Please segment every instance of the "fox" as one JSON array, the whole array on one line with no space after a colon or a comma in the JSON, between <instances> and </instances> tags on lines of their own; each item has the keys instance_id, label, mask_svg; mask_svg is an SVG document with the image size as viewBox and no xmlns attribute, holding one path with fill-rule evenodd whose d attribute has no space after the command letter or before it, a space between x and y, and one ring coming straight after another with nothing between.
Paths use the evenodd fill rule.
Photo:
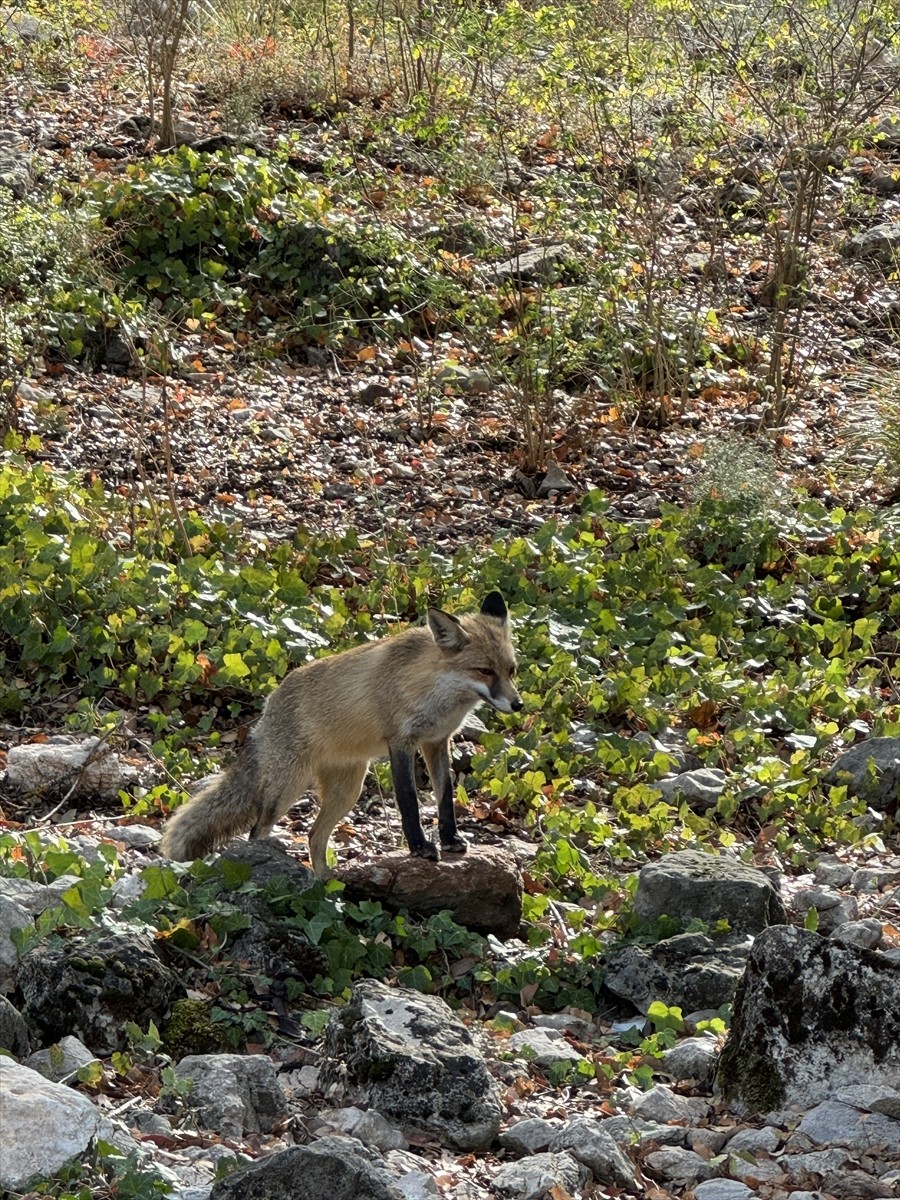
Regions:
<instances>
[{"instance_id":1,"label":"fox","mask_svg":"<svg viewBox=\"0 0 900 1200\"><path fill-rule=\"evenodd\" d=\"M485 702L502 714L521 712L524 703L513 681L517 667L508 609L499 590L485 595L479 611L457 616L434 607L428 611L426 624L309 662L292 670L266 700L262 713L233 764L204 784L194 797L168 820L160 846L163 856L176 861L200 859L247 830L251 839L264 838L305 792L315 790L320 805L307 840L314 875L326 876L328 843L334 829L358 803L368 768L375 759L388 758L403 834L410 854L438 862L440 851L421 826L415 775L415 752L421 752L437 802L439 843L443 852L461 856L468 848L457 827L448 741L475 708Z\"/></svg>"}]
</instances>

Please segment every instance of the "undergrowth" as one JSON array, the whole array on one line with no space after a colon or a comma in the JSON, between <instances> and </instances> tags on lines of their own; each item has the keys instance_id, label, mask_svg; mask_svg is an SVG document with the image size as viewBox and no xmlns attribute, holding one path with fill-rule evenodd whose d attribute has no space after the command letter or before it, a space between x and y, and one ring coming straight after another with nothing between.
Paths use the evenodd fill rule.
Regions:
<instances>
[{"instance_id":1,"label":"undergrowth","mask_svg":"<svg viewBox=\"0 0 900 1200\"><path fill-rule=\"evenodd\" d=\"M760 838L787 861L802 862L824 843L857 843L871 831L862 805L820 779L837 750L862 736L900 733L900 711L894 682L900 643L900 551L895 528L864 512L826 511L813 502L768 513L709 496L688 512L669 510L658 520L626 525L607 516L602 498L588 495L583 515L567 523L549 522L532 534L447 558L426 551L300 532L293 542L261 548L234 528L185 517L191 552L158 519L8 454L0 471L0 661L5 719L20 720L51 702L76 731L102 728L116 741L116 726L135 719L168 772L169 782L122 796L129 811L151 817L182 801L181 789L227 728L253 714L290 666L386 632L398 617L412 620L430 603L465 609L494 587L504 592L514 614L525 716L492 722L470 767L469 794L474 819L513 821L531 832L539 847L525 912L537 956L499 973L486 969L484 944L438 921L412 927L374 907L351 906L331 889L298 901L289 919L316 924L329 963L312 992L342 993L357 974L394 972L415 986L458 994L465 982L435 965L451 945L469 958L468 988L491 986L497 997L530 985L545 1002L556 991L586 1002L597 941L615 917L623 872L675 844L749 848ZM654 783L673 767L669 754L633 735L670 732L705 764L726 770L728 783L714 811L704 814L663 798ZM577 901L568 951L551 970L538 949L550 937L553 898ZM156 919L177 922L193 885L169 872L157 887ZM82 916L103 902L102 868L92 868L69 896L69 908ZM69 858L47 859L36 845L14 856L21 872L40 859L46 872L68 870ZM355 932L368 925L378 933L362 952ZM745 539L753 552L738 562Z\"/></svg>"}]
</instances>

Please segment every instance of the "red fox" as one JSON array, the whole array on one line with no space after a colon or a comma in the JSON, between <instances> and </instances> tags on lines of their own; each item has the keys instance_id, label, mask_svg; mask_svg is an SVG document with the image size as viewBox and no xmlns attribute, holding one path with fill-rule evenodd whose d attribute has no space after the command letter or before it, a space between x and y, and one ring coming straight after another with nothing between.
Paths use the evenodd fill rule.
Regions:
<instances>
[{"instance_id":1,"label":"red fox","mask_svg":"<svg viewBox=\"0 0 900 1200\"><path fill-rule=\"evenodd\" d=\"M160 846L163 854L174 860L190 860L209 853L247 829L251 838L264 838L307 789L317 789L319 810L309 836L310 857L317 876L326 874L326 852L331 832L356 804L371 760L389 756L403 832L411 854L437 860L440 852L421 829L413 759L417 747L422 753L437 800L439 840L444 851L461 855L468 848L456 825L448 740L475 707L485 701L502 713L520 712L524 704L513 682L516 662L506 605L499 591L487 594L479 612L456 616L431 608L427 627L418 627L308 663L290 672L267 700L262 715L233 765L210 781L169 821Z\"/></svg>"}]
</instances>

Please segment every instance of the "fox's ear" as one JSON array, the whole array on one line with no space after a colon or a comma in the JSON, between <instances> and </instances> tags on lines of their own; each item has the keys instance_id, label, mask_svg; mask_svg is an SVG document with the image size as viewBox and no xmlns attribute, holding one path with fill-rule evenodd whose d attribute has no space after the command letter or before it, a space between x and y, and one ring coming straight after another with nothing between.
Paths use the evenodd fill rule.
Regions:
<instances>
[{"instance_id":1,"label":"fox's ear","mask_svg":"<svg viewBox=\"0 0 900 1200\"><path fill-rule=\"evenodd\" d=\"M457 618L441 610L432 608L428 612L428 624L436 643L440 649L448 651L460 651L468 644L469 639Z\"/></svg>"},{"instance_id":2,"label":"fox's ear","mask_svg":"<svg viewBox=\"0 0 900 1200\"><path fill-rule=\"evenodd\" d=\"M491 591L484 599L481 608L481 613L502 620L500 621L506 622L508 618L508 611L502 595L499 591Z\"/></svg>"}]
</instances>

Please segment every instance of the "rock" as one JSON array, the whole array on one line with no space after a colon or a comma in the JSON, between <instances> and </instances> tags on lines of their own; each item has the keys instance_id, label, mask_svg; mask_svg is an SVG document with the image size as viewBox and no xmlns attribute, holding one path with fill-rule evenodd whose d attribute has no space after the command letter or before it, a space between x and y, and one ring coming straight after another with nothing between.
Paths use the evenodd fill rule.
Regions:
<instances>
[{"instance_id":1,"label":"rock","mask_svg":"<svg viewBox=\"0 0 900 1200\"><path fill-rule=\"evenodd\" d=\"M68 889L81 881L77 877L66 875L46 885L24 879L14 878L0 878L0 990L8 992L14 984L19 962L19 952L12 938L13 931L31 928L34 917L47 909L59 905L62 896Z\"/></svg>"},{"instance_id":2,"label":"rock","mask_svg":"<svg viewBox=\"0 0 900 1200\"><path fill-rule=\"evenodd\" d=\"M810 1106L828 1098L838 1088L866 1082L890 1086L900 1067L900 968L875 952L841 947L809 931L778 925L758 935L736 997L732 1029L720 1059L717 1083L727 1099L736 1099L751 1110L764 1112L788 1105Z\"/></svg>"},{"instance_id":3,"label":"rock","mask_svg":"<svg viewBox=\"0 0 900 1200\"><path fill-rule=\"evenodd\" d=\"M900 1088L866 1084L861 1084L839 1089L834 1098L839 1102L853 1106L866 1111L880 1113L900 1121Z\"/></svg>"},{"instance_id":4,"label":"rock","mask_svg":"<svg viewBox=\"0 0 900 1200\"><path fill-rule=\"evenodd\" d=\"M105 799L115 799L126 782L117 756L97 737L78 742L49 740L42 743L29 743L11 747L7 756L7 776L9 785L22 792L65 792L77 781L73 795L95 795Z\"/></svg>"},{"instance_id":5,"label":"rock","mask_svg":"<svg viewBox=\"0 0 900 1200\"><path fill-rule=\"evenodd\" d=\"M222 874L223 883L219 898L237 907L250 918L249 926L232 934L227 953L232 960L241 962L243 970L264 976L269 979L275 996L284 997L289 980L292 985L298 980L310 981L327 970L326 956L294 922L276 914L261 889L276 881L288 894L300 894L314 885L315 878L311 870L299 862L274 838L248 840L237 840L229 844L213 863ZM248 871L253 890L243 890Z\"/></svg>"},{"instance_id":6,"label":"rock","mask_svg":"<svg viewBox=\"0 0 900 1200\"><path fill-rule=\"evenodd\" d=\"M333 1014L325 1033L325 1062L321 1075L323 1084L354 1102L373 1107L405 1130L424 1130L446 1145L465 1150L487 1149L499 1130L501 1109L497 1088L467 1029L442 1000L404 989L392 989L374 980L362 980L354 987L351 1001Z\"/></svg>"},{"instance_id":7,"label":"rock","mask_svg":"<svg viewBox=\"0 0 900 1200\"><path fill-rule=\"evenodd\" d=\"M329 1137L307 1146L296 1146L250 1163L215 1183L210 1194L210 1200L360 1200L404 1200L404 1194L376 1155L351 1138Z\"/></svg>"},{"instance_id":8,"label":"rock","mask_svg":"<svg viewBox=\"0 0 900 1200\"><path fill-rule=\"evenodd\" d=\"M609 951L603 956L606 968L605 986L616 995L626 999L642 1012L646 1012L652 1000L660 1000L689 1012L698 1009L715 1010L732 1001L751 949L751 939L742 935L728 935L712 938L702 934L681 934L658 942L647 948L631 945Z\"/></svg>"},{"instance_id":9,"label":"rock","mask_svg":"<svg viewBox=\"0 0 900 1200\"><path fill-rule=\"evenodd\" d=\"M740 1152L754 1154L760 1153L771 1154L778 1150L782 1140L777 1131L769 1125L759 1129L753 1128L741 1129L730 1138L727 1143L727 1153L731 1154Z\"/></svg>"},{"instance_id":10,"label":"rock","mask_svg":"<svg viewBox=\"0 0 900 1200\"><path fill-rule=\"evenodd\" d=\"M488 277L499 283L512 280L524 283L540 282L545 284L559 277L564 261L568 255L567 247L557 244L549 244L528 249L522 249L514 256L490 269Z\"/></svg>"},{"instance_id":11,"label":"rock","mask_svg":"<svg viewBox=\"0 0 900 1200\"><path fill-rule=\"evenodd\" d=\"M0 1050L5 1050L15 1058L24 1059L30 1052L30 1040L26 1023L23 1017L6 996L0 995Z\"/></svg>"},{"instance_id":12,"label":"rock","mask_svg":"<svg viewBox=\"0 0 900 1200\"><path fill-rule=\"evenodd\" d=\"M60 38L56 30L49 24L15 7L1 7L0 12L0 36L10 39L18 39L24 42L59 42Z\"/></svg>"},{"instance_id":13,"label":"rock","mask_svg":"<svg viewBox=\"0 0 900 1200\"><path fill-rule=\"evenodd\" d=\"M648 1154L645 1161L647 1165L670 1182L680 1187L689 1187L701 1180L707 1180L714 1174L714 1170L706 1159L692 1150L675 1147L670 1147Z\"/></svg>"},{"instance_id":14,"label":"rock","mask_svg":"<svg viewBox=\"0 0 900 1200\"><path fill-rule=\"evenodd\" d=\"M856 1107L833 1100L826 1100L811 1109L804 1115L795 1132L808 1138L814 1145L828 1147L841 1146L853 1151L863 1151L878 1148L887 1148L895 1152L900 1146L900 1122L881 1113L871 1112L860 1112Z\"/></svg>"},{"instance_id":15,"label":"rock","mask_svg":"<svg viewBox=\"0 0 900 1200\"><path fill-rule=\"evenodd\" d=\"M38 944L21 959L17 983L23 999L22 1013L47 1043L73 1033L98 1055L107 1055L125 1047L124 1025L127 1020L146 1027L150 1019L160 1023L173 1002L184 995L184 987L176 973L159 961L149 938L132 930L128 935L106 932L98 934L79 932L62 945Z\"/></svg>"},{"instance_id":16,"label":"rock","mask_svg":"<svg viewBox=\"0 0 900 1200\"><path fill-rule=\"evenodd\" d=\"M666 914L681 919L698 918L710 923L725 919L735 931L755 933L769 925L783 923L786 918L783 904L770 879L760 871L732 859L691 850L670 853L659 861L641 868L634 908L638 916L651 921Z\"/></svg>"},{"instance_id":17,"label":"rock","mask_svg":"<svg viewBox=\"0 0 900 1200\"><path fill-rule=\"evenodd\" d=\"M551 460L536 491L537 498L548 498L555 493L566 493L576 490L576 485L555 461Z\"/></svg>"},{"instance_id":18,"label":"rock","mask_svg":"<svg viewBox=\"0 0 900 1200\"><path fill-rule=\"evenodd\" d=\"M118 826L111 834L114 840L122 843L132 849L139 850L158 845L162 835L158 829L139 824Z\"/></svg>"},{"instance_id":19,"label":"rock","mask_svg":"<svg viewBox=\"0 0 900 1200\"><path fill-rule=\"evenodd\" d=\"M872 737L861 742L842 753L824 777L825 785L834 786L846 783L850 794L861 797L876 811L885 812L896 806L900 787L900 737ZM872 236L880 229L891 231L884 235L888 240L894 256L900 255L900 223L869 231Z\"/></svg>"},{"instance_id":20,"label":"rock","mask_svg":"<svg viewBox=\"0 0 900 1200\"><path fill-rule=\"evenodd\" d=\"M879 265L890 268L900 254L900 223L887 222L855 234L844 246L843 251L846 257L875 262ZM884 740L898 742L897 738L882 739L872 738L849 750L847 754L857 751L873 742ZM824 783L830 783L829 775L825 775Z\"/></svg>"},{"instance_id":21,"label":"rock","mask_svg":"<svg viewBox=\"0 0 900 1200\"><path fill-rule=\"evenodd\" d=\"M524 1056L543 1070L549 1070L555 1063L568 1063L573 1064L579 1061L584 1061L584 1056L574 1049L558 1032L539 1029L531 1029L512 1034L508 1043L509 1048Z\"/></svg>"},{"instance_id":22,"label":"rock","mask_svg":"<svg viewBox=\"0 0 900 1200\"><path fill-rule=\"evenodd\" d=\"M849 883L853 872L850 866L833 857L824 855L819 858L815 871L815 882L826 886L841 887Z\"/></svg>"},{"instance_id":23,"label":"rock","mask_svg":"<svg viewBox=\"0 0 900 1200\"><path fill-rule=\"evenodd\" d=\"M680 773L674 777L660 780L653 785L660 790L665 800L672 801L680 798L686 800L690 807L701 812L714 808L723 792L727 781L726 772L712 768L701 768Z\"/></svg>"},{"instance_id":24,"label":"rock","mask_svg":"<svg viewBox=\"0 0 900 1200\"><path fill-rule=\"evenodd\" d=\"M640 1095L632 1106L635 1114L646 1120L656 1121L664 1124L671 1121L679 1121L692 1122L698 1115L697 1106L687 1098L674 1093L668 1088L662 1085L656 1085Z\"/></svg>"},{"instance_id":25,"label":"rock","mask_svg":"<svg viewBox=\"0 0 900 1200\"><path fill-rule=\"evenodd\" d=\"M831 935L831 941L842 946L875 949L881 944L883 937L883 930L880 922L872 917L857 921L851 921L837 927Z\"/></svg>"},{"instance_id":26,"label":"rock","mask_svg":"<svg viewBox=\"0 0 900 1200\"><path fill-rule=\"evenodd\" d=\"M240 1138L244 1132L269 1132L287 1113L286 1099L278 1081L274 1065L270 1059L261 1055L211 1054L207 1055L191 1055L182 1059L174 1069L178 1079L191 1079L190 1105L197 1109L203 1127L220 1133L224 1136Z\"/></svg>"},{"instance_id":27,"label":"rock","mask_svg":"<svg viewBox=\"0 0 900 1200\"><path fill-rule=\"evenodd\" d=\"M876 867L858 868L853 872L850 882L855 891L870 893L877 892L896 883L900 882L900 871L888 868Z\"/></svg>"},{"instance_id":28,"label":"rock","mask_svg":"<svg viewBox=\"0 0 900 1200\"><path fill-rule=\"evenodd\" d=\"M605 1119L602 1123L604 1131L610 1135L618 1143L626 1148L652 1141L660 1145L684 1145L688 1131L683 1125L670 1125L623 1114Z\"/></svg>"},{"instance_id":29,"label":"rock","mask_svg":"<svg viewBox=\"0 0 900 1200\"><path fill-rule=\"evenodd\" d=\"M532 1017L532 1022L535 1027L569 1033L578 1040L589 1041L596 1037L598 1032L597 1027L582 1017L570 1013L562 1012L549 1014L537 1014Z\"/></svg>"},{"instance_id":30,"label":"rock","mask_svg":"<svg viewBox=\"0 0 900 1200\"><path fill-rule=\"evenodd\" d=\"M545 1119L536 1117L526 1119L517 1123L500 1135L498 1140L504 1148L523 1155L536 1153L548 1149L553 1138L563 1125L559 1119Z\"/></svg>"},{"instance_id":31,"label":"rock","mask_svg":"<svg viewBox=\"0 0 900 1200\"><path fill-rule=\"evenodd\" d=\"M54 1082L60 1082L84 1067L98 1061L88 1048L76 1037L68 1035L49 1048L37 1051L29 1057L25 1065Z\"/></svg>"},{"instance_id":32,"label":"rock","mask_svg":"<svg viewBox=\"0 0 900 1200\"><path fill-rule=\"evenodd\" d=\"M795 897L795 903L798 910L804 914L815 907L818 917L818 931L823 934L828 933L849 922L855 921L858 916L858 905L855 899L822 887L815 887L798 892Z\"/></svg>"},{"instance_id":33,"label":"rock","mask_svg":"<svg viewBox=\"0 0 900 1200\"><path fill-rule=\"evenodd\" d=\"M566 1153L540 1153L526 1159L504 1165L497 1171L492 1180L493 1195L511 1200L550 1200L554 1195L579 1193L581 1188L590 1178L589 1170Z\"/></svg>"},{"instance_id":34,"label":"rock","mask_svg":"<svg viewBox=\"0 0 900 1200\"><path fill-rule=\"evenodd\" d=\"M677 1080L694 1079L704 1085L712 1083L717 1066L719 1051L716 1038L708 1035L682 1039L663 1053L661 1064L663 1072Z\"/></svg>"},{"instance_id":35,"label":"rock","mask_svg":"<svg viewBox=\"0 0 900 1200\"><path fill-rule=\"evenodd\" d=\"M374 1109L364 1111L354 1106L346 1108L323 1110L318 1114L320 1118L333 1132L354 1138L366 1145L382 1152L406 1148L408 1144L407 1140L399 1130Z\"/></svg>"},{"instance_id":36,"label":"rock","mask_svg":"<svg viewBox=\"0 0 900 1200\"><path fill-rule=\"evenodd\" d=\"M456 391L474 395L487 395L491 388L491 378L485 371L469 368L455 362L448 362L438 369L434 377L436 383L444 388L452 388Z\"/></svg>"},{"instance_id":37,"label":"rock","mask_svg":"<svg viewBox=\"0 0 900 1200\"><path fill-rule=\"evenodd\" d=\"M35 1175L47 1176L56 1172L68 1161L85 1153L101 1130L101 1114L88 1098L64 1086L54 1083L27 1067L0 1055L0 1090L3 1106L0 1146L0 1190L20 1191Z\"/></svg>"},{"instance_id":38,"label":"rock","mask_svg":"<svg viewBox=\"0 0 900 1200\"><path fill-rule=\"evenodd\" d=\"M479 846L463 856L438 863L404 854L390 854L340 867L335 876L344 883L350 899L374 899L390 910L402 909L429 914L448 909L458 923L475 931L505 940L517 936L522 914L522 876L515 859L504 851Z\"/></svg>"},{"instance_id":39,"label":"rock","mask_svg":"<svg viewBox=\"0 0 900 1200\"><path fill-rule=\"evenodd\" d=\"M693 1190L695 1200L752 1200L756 1194L746 1185L740 1181L724 1179L711 1179L698 1183ZM795 1192L790 1200L798 1200Z\"/></svg>"},{"instance_id":40,"label":"rock","mask_svg":"<svg viewBox=\"0 0 900 1200\"><path fill-rule=\"evenodd\" d=\"M586 1116L577 1116L567 1120L554 1137L550 1145L550 1152L555 1153L566 1151L577 1161L588 1167L595 1181L614 1185L627 1189L633 1188L636 1181L634 1166L614 1138L603 1127L603 1122Z\"/></svg>"}]
</instances>

